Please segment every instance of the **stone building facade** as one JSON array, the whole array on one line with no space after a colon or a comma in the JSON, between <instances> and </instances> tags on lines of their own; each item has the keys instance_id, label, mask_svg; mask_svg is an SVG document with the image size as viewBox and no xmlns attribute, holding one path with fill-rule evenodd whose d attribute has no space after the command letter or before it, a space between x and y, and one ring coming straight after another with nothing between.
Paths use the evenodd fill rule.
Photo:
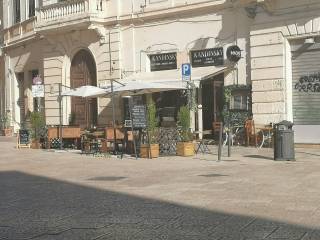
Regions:
<instances>
[{"instance_id":1,"label":"stone building facade","mask_svg":"<svg viewBox=\"0 0 320 240\"><path fill-rule=\"evenodd\" d=\"M319 97L317 89L317 47L320 28L319 4L317 0L302 1L296 0L221 0L217 1L195 0L87 0L67 1L11 0L2 2L2 29L1 76L1 113L11 114L12 125L17 129L28 111L33 111L37 102L32 96L32 80L37 74L42 78L45 86L45 96L40 100L47 124L59 124L59 103L53 93L57 92L60 84L64 88L90 84L100 86L108 85L113 80L130 79L133 75L137 78L161 81L168 80L180 80L182 63L192 62L191 54L195 51L205 54L208 49L223 49L223 63L213 66L204 64L199 67L193 66L192 73L198 80L198 102L203 108L198 110L195 128L208 130L212 121L218 121L221 109L222 87L230 85L252 86L252 113L257 124L267 124L284 120L289 120L295 122L296 138L299 142L319 142ZM110 99L102 98L85 102L66 97L63 100L63 124L69 124L71 116L75 111L80 122L86 120L92 121L96 124L104 124L111 120ZM176 69L153 71L150 56L172 53L176 56ZM226 60L227 50L230 46L238 46L241 50L241 58L236 64ZM118 121L124 121L123 99L118 98L116 102ZM313 82L308 86L311 77ZM241 98L236 98L240 101L246 101ZM305 69L305 64L311 67ZM169 99L171 96L161 96Z\"/></svg>"}]
</instances>

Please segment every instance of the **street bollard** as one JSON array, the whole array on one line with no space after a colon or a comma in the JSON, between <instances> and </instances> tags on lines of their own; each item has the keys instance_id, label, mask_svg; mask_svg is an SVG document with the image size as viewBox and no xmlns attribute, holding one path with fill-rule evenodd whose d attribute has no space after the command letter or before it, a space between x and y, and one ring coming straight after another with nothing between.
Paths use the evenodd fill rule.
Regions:
<instances>
[{"instance_id":1,"label":"street bollard","mask_svg":"<svg viewBox=\"0 0 320 240\"><path fill-rule=\"evenodd\" d=\"M219 134L219 141L218 156L218 161L221 161L222 144L222 136L223 128L223 124L220 125Z\"/></svg>"}]
</instances>

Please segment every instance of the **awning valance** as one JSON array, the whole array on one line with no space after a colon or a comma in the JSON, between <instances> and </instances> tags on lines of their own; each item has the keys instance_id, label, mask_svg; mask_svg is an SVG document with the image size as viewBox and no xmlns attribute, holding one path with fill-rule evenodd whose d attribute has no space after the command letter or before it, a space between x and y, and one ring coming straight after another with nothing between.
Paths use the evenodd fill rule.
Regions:
<instances>
[{"instance_id":1,"label":"awning valance","mask_svg":"<svg viewBox=\"0 0 320 240\"><path fill-rule=\"evenodd\" d=\"M123 79L123 82L132 81L146 81L163 83L164 82L167 84L183 84L182 81L182 76L181 69L178 69L174 70L159 71L149 72L143 72L135 73ZM232 70L232 68L225 66L211 66L209 67L193 68L192 71L191 76L193 81L195 81L196 86L199 86L200 82L200 81L208 79L217 75L221 73L226 72Z\"/></svg>"}]
</instances>

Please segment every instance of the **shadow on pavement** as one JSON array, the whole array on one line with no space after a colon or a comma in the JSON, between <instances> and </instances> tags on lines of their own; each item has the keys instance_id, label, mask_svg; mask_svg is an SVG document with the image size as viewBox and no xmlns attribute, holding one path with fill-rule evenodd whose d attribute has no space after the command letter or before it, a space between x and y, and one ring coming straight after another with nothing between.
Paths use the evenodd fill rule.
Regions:
<instances>
[{"instance_id":1,"label":"shadow on pavement","mask_svg":"<svg viewBox=\"0 0 320 240\"><path fill-rule=\"evenodd\" d=\"M263 159L270 160L274 160L274 158L261 155L244 155L246 156L242 156L245 157L250 158Z\"/></svg>"},{"instance_id":2,"label":"shadow on pavement","mask_svg":"<svg viewBox=\"0 0 320 240\"><path fill-rule=\"evenodd\" d=\"M293 239L320 239L320 230L311 229L304 227L264 219L188 207L176 204L128 195L110 191L106 191L41 177L29 175L19 172L0 172L0 239L17 239L58 240L63 239L70 240L109 239L126 240L131 239L186 240L230 240Z\"/></svg>"},{"instance_id":3,"label":"shadow on pavement","mask_svg":"<svg viewBox=\"0 0 320 240\"><path fill-rule=\"evenodd\" d=\"M320 156L320 154L310 153L306 152L296 151L296 153L307 154L307 155L316 156Z\"/></svg>"}]
</instances>

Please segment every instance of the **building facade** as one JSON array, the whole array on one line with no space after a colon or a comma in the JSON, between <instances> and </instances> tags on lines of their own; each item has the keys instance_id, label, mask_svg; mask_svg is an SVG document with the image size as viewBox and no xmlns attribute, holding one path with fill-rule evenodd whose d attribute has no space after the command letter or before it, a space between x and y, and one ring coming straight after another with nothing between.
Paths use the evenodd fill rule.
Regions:
<instances>
[{"instance_id":1,"label":"building facade","mask_svg":"<svg viewBox=\"0 0 320 240\"><path fill-rule=\"evenodd\" d=\"M196 81L198 110L194 113L193 128L207 130L212 129L212 122L220 121L223 108L223 86L246 86L252 90L252 113L257 124L267 124L284 120L289 120L295 122L296 138L298 142L319 142L320 122L318 77L319 68L317 64L318 36L320 30L319 1L277 0L224 0L218 1L186 0L89 0L67 1L11 0L2 2L2 37L3 44L1 56L1 114L10 114L12 126L18 129L29 112L40 109L44 114L48 125L59 124L59 103L54 93L64 89L87 85L106 86L113 80L124 81L128 79L160 81L181 81L181 64L191 63L192 79ZM75 124L82 125L86 122L93 124L102 125L110 122L112 113L109 98L103 98L85 100L78 98L64 97L62 106L63 124ZM170 112L169 106L183 104L176 100L179 92L157 94L153 96L159 106ZM251 111L246 93L239 91L232 99L233 107ZM32 94L33 79L38 75L44 82L45 93L43 98L34 98ZM118 122L123 122L125 115L125 101L119 97L116 101L116 114ZM238 62L230 60L227 51L236 46L241 50L241 57Z\"/></svg>"}]
</instances>

